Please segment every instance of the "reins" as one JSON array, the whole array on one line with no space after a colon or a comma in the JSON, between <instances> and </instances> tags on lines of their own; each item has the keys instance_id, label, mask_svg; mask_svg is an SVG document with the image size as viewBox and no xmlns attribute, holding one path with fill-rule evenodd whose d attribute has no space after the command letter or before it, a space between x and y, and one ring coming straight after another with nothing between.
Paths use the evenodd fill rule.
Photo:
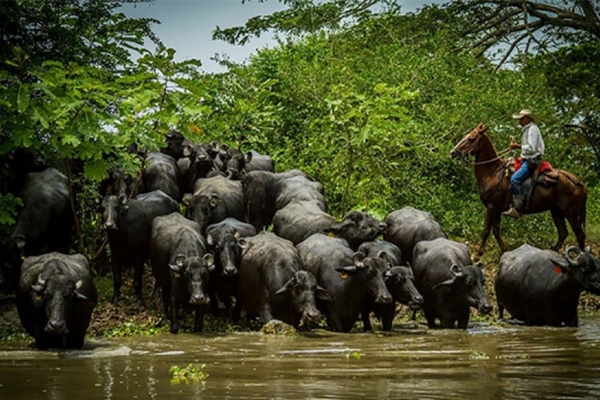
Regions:
<instances>
[{"instance_id":1,"label":"reins","mask_svg":"<svg viewBox=\"0 0 600 400\"><path fill-rule=\"evenodd\" d=\"M473 162L474 167L475 166L480 165L487 164L500 159L511 151L510 147L507 148L500 151L499 151L497 156L491 159L479 162Z\"/></svg>"}]
</instances>

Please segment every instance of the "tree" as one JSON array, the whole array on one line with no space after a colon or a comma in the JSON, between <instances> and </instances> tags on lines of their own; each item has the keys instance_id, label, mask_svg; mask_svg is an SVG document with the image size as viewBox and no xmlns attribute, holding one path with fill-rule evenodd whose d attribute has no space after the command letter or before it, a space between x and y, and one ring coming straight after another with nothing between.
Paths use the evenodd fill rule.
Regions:
<instances>
[{"instance_id":1,"label":"tree","mask_svg":"<svg viewBox=\"0 0 600 400\"><path fill-rule=\"evenodd\" d=\"M85 220L84 229L91 229L93 219L97 217L92 203L97 194L95 188L98 181L107 175L108 165L116 160L124 169L133 173L140 168L140 159L126 150L131 144L155 152L164 142L164 133L173 129L180 129L193 138L198 130L192 122L208 110L198 102L206 95L200 80L199 60L190 60L178 63L174 61L175 51L158 44L155 53L142 48L145 38L155 38L149 29L152 20L127 18L116 10L122 2L93 0L86 1L72 0L39 1L35 0L11 0L1 12L10 12L0 34L4 62L0 68L0 136L0 157L19 147L34 148L41 151L50 164L61 168L70 178L73 210L77 204L79 216ZM11 223L15 214L14 194L3 192L0 198L1 223ZM139 57L133 62L129 52L137 52ZM84 246L81 234L79 243L81 251ZM77 194L73 189L76 183L79 189Z\"/></svg>"}]
</instances>

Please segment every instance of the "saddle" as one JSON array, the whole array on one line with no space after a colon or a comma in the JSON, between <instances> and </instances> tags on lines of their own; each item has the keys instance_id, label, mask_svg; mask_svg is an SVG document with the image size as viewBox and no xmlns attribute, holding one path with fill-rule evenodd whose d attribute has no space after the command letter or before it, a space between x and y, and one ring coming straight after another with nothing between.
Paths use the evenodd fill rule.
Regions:
<instances>
[{"instance_id":1,"label":"saddle","mask_svg":"<svg viewBox=\"0 0 600 400\"><path fill-rule=\"evenodd\" d=\"M532 179L531 183L540 184L546 186L553 186L557 184L559 180L559 174L558 170L554 169L550 163L546 161L541 161L538 165L531 178L528 178L524 183ZM522 166L522 159L518 157L513 158L509 158L505 164L509 179L512 174L513 174Z\"/></svg>"},{"instance_id":2,"label":"saddle","mask_svg":"<svg viewBox=\"0 0 600 400\"><path fill-rule=\"evenodd\" d=\"M559 180L559 174L558 170L554 169L550 163L546 161L541 161L532 175L523 182L522 187L525 203L524 207L527 208L527 206L533 197L537 186L540 185L550 187L556 185ZM508 174L508 178L520 168L522 164L522 159L516 157L514 158L509 158L505 163L505 173Z\"/></svg>"}]
</instances>

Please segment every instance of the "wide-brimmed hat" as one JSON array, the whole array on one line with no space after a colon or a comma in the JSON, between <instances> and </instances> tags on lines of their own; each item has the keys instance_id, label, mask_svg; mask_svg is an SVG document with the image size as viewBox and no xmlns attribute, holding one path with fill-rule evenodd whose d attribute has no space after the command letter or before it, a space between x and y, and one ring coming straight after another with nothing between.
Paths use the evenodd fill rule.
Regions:
<instances>
[{"instance_id":1,"label":"wide-brimmed hat","mask_svg":"<svg viewBox=\"0 0 600 400\"><path fill-rule=\"evenodd\" d=\"M521 109L517 114L513 114L512 117L512 118L516 119L520 119L524 117L528 117L532 119L533 120L536 118L532 111L528 109Z\"/></svg>"}]
</instances>

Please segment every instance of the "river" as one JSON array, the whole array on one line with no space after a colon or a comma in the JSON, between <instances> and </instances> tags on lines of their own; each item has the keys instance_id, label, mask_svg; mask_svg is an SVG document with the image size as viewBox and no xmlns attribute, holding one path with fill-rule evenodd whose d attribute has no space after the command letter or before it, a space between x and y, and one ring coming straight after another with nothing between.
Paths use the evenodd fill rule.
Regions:
<instances>
[{"instance_id":1,"label":"river","mask_svg":"<svg viewBox=\"0 0 600 400\"><path fill-rule=\"evenodd\" d=\"M394 398L427 399L523 399L546 398L581 399L600 398L600 318L582 319L579 328L542 328L476 323L468 330L429 330L422 326L408 326L391 333L364 333L339 334L323 331L304 333L295 337L271 336L258 333L237 333L216 335L170 334L148 337L88 341L83 351L37 351L30 342L0 344L0 399L47 399L64 400L177 398L182 399L324 399L359 398L377 399ZM177 383L171 381L170 367L205 364L204 370L209 376L201 383Z\"/></svg>"}]
</instances>

